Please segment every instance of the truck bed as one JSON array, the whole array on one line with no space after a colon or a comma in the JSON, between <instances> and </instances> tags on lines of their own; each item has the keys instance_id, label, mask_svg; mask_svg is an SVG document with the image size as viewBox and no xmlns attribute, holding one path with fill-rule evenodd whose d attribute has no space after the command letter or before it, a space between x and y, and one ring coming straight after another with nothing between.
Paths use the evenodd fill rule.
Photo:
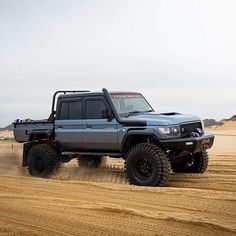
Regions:
<instances>
[{"instance_id":1,"label":"truck bed","mask_svg":"<svg viewBox=\"0 0 236 236\"><path fill-rule=\"evenodd\" d=\"M28 142L32 131L52 131L53 129L53 122L51 122L47 120L37 120L23 121L21 120L13 123L14 128L13 129L14 137L17 142Z\"/></svg>"}]
</instances>

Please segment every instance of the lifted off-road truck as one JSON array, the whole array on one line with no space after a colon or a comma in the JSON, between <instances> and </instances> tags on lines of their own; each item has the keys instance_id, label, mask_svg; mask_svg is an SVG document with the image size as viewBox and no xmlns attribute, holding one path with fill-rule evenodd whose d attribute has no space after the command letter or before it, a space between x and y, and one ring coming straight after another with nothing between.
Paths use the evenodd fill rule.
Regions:
<instances>
[{"instance_id":1,"label":"lifted off-road truck","mask_svg":"<svg viewBox=\"0 0 236 236\"><path fill-rule=\"evenodd\" d=\"M208 163L208 156L206 150L212 147L214 139L213 135L204 132L202 122L198 117L190 115L185 115L178 113L155 113L153 109L141 94L136 92L108 92L106 88L101 92L79 91L58 91L53 95L52 110L50 117L46 120L17 120L13 123L15 140L24 143L23 154L23 167L28 167L30 175L47 178L54 174L61 164L69 161L74 158L78 158L80 166L93 167L98 167L101 161L102 156L107 156L125 159L125 171L128 179L131 184L147 186L162 186L166 185L170 171L182 173L202 173L206 171Z\"/></svg>"}]
</instances>

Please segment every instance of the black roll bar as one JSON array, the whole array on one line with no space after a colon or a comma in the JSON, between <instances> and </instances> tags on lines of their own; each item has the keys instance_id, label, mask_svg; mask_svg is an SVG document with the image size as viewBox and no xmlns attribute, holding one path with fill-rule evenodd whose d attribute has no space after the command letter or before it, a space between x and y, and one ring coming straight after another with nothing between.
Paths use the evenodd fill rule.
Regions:
<instances>
[{"instance_id":1,"label":"black roll bar","mask_svg":"<svg viewBox=\"0 0 236 236\"><path fill-rule=\"evenodd\" d=\"M51 115L53 118L54 121L55 110L55 108L56 96L60 93L64 94L71 93L76 93L91 92L88 90L62 90L60 91L56 91L53 96L52 104Z\"/></svg>"}]
</instances>

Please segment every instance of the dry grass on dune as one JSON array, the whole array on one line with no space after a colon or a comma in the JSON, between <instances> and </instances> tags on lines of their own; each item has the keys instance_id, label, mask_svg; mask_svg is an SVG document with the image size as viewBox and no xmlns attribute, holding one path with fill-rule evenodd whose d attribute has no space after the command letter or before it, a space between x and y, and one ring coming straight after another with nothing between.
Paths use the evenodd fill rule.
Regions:
<instances>
[{"instance_id":1,"label":"dry grass on dune","mask_svg":"<svg viewBox=\"0 0 236 236\"><path fill-rule=\"evenodd\" d=\"M13 132L11 131L3 130L5 131L0 131L0 138L13 138Z\"/></svg>"}]
</instances>

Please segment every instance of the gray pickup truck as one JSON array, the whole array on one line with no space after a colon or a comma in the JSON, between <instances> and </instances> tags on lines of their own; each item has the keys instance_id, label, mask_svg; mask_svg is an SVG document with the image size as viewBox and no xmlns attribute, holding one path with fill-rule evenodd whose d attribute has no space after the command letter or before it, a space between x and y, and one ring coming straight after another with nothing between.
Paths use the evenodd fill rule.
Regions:
<instances>
[{"instance_id":1,"label":"gray pickup truck","mask_svg":"<svg viewBox=\"0 0 236 236\"><path fill-rule=\"evenodd\" d=\"M56 172L62 163L68 162L74 158L78 158L80 167L98 167L101 161L102 155L125 159L125 171L128 179L131 184L146 186L162 186L166 185L170 171L184 173L203 173L207 169L208 161L207 149L212 147L214 140L214 136L204 132L202 122L198 117L191 115L185 115L173 112L169 113L155 113L152 107L140 93L134 92L108 92L105 88L101 92L79 91L57 91L53 97L51 116L46 120L17 120L13 123L14 127L14 136L16 141L23 143L23 167L28 167L30 175L47 178Z\"/></svg>"}]
</instances>

